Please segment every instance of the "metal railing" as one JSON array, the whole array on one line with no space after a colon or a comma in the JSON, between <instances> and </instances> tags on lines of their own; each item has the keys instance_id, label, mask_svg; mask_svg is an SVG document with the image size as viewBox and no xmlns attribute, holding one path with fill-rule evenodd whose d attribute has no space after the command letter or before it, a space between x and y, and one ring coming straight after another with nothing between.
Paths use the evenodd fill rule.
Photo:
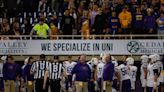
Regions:
<instances>
[{"instance_id":1,"label":"metal railing","mask_svg":"<svg viewBox=\"0 0 164 92\"><path fill-rule=\"evenodd\" d=\"M127 39L164 39L164 35L160 35L154 34L155 35L146 34L144 35L91 35L87 36L77 35L53 35L50 37L49 35L45 40L49 39L50 40L57 40L61 39L59 40L65 39L63 40L67 39L71 40L72 38L72 40L77 39L87 39L85 40L90 39L90 40L95 39L121 39L119 40L124 39L122 40ZM14 39L21 40L35 40L40 39L44 40L43 39L35 35L32 36L28 35L18 35L20 36L14 35L0 35L0 39L3 40L16 40Z\"/></svg>"}]
</instances>

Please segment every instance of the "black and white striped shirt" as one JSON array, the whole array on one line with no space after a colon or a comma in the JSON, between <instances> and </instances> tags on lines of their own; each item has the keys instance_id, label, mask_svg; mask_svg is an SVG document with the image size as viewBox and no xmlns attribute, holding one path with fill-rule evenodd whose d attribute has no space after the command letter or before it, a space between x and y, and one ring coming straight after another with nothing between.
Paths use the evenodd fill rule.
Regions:
<instances>
[{"instance_id":1,"label":"black and white striped shirt","mask_svg":"<svg viewBox=\"0 0 164 92\"><path fill-rule=\"evenodd\" d=\"M57 79L61 79L63 71L65 71L65 67L64 67L63 63L57 62L53 62L55 63L51 63L49 69L49 79L53 79L53 80Z\"/></svg>"},{"instance_id":2,"label":"black and white striped shirt","mask_svg":"<svg viewBox=\"0 0 164 92\"><path fill-rule=\"evenodd\" d=\"M31 71L34 72L34 79L43 79L45 74L45 70L49 68L50 64L48 61L44 60L39 60L35 62L34 62L31 68Z\"/></svg>"}]
</instances>

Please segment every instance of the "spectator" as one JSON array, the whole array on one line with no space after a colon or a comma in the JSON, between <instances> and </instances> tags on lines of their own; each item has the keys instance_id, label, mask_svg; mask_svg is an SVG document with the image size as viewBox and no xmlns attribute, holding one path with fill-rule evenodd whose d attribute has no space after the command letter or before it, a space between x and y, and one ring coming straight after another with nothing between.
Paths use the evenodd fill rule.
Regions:
<instances>
[{"instance_id":1,"label":"spectator","mask_svg":"<svg viewBox=\"0 0 164 92\"><path fill-rule=\"evenodd\" d=\"M83 39L89 39L90 30L88 29L90 28L89 23L90 25L89 15L87 10L85 10L84 12L83 10L83 15L81 21L81 33L83 37Z\"/></svg>"},{"instance_id":2,"label":"spectator","mask_svg":"<svg viewBox=\"0 0 164 92\"><path fill-rule=\"evenodd\" d=\"M21 31L19 22L15 21L13 24L13 29L11 30L15 33L13 35L19 36L23 33Z\"/></svg>"},{"instance_id":3,"label":"spectator","mask_svg":"<svg viewBox=\"0 0 164 92\"><path fill-rule=\"evenodd\" d=\"M24 22L22 26L22 30L25 30L23 31L24 35L29 35L30 33L31 28L32 30L32 25L30 24L30 20L31 19L28 18L24 19Z\"/></svg>"},{"instance_id":4,"label":"spectator","mask_svg":"<svg viewBox=\"0 0 164 92\"><path fill-rule=\"evenodd\" d=\"M161 3L159 12L164 12L164 2L162 3Z\"/></svg>"},{"instance_id":5,"label":"spectator","mask_svg":"<svg viewBox=\"0 0 164 92\"><path fill-rule=\"evenodd\" d=\"M74 0L68 0L68 7L69 9L73 7L75 7L74 2Z\"/></svg>"},{"instance_id":6,"label":"spectator","mask_svg":"<svg viewBox=\"0 0 164 92\"><path fill-rule=\"evenodd\" d=\"M51 31L49 27L44 21L45 21L43 17L40 17L39 21L40 22L35 25L30 33L30 36L32 36L35 31L36 33L40 40L41 39L47 39L48 35L47 33L48 31L50 37L51 35Z\"/></svg>"},{"instance_id":7,"label":"spectator","mask_svg":"<svg viewBox=\"0 0 164 92\"><path fill-rule=\"evenodd\" d=\"M114 65L111 60L111 57L108 53L105 58L105 61L106 63L104 67L103 74L103 81L104 81L106 85L105 89L106 87L106 91L104 92L112 92L112 84L114 73Z\"/></svg>"},{"instance_id":8,"label":"spectator","mask_svg":"<svg viewBox=\"0 0 164 92\"><path fill-rule=\"evenodd\" d=\"M16 13L17 10L16 9L18 4L17 1L19 0L6 0L6 3L7 15L10 19L10 17L15 17L17 12Z\"/></svg>"},{"instance_id":9,"label":"spectator","mask_svg":"<svg viewBox=\"0 0 164 92\"><path fill-rule=\"evenodd\" d=\"M105 29L106 21L107 23L106 19L107 19L105 15L102 11L102 8L99 8L98 11L98 15L96 15L95 20L93 26L93 28L94 34L99 35L103 34ZM101 26L100 24L101 22Z\"/></svg>"},{"instance_id":10,"label":"spectator","mask_svg":"<svg viewBox=\"0 0 164 92\"><path fill-rule=\"evenodd\" d=\"M158 25L158 30L157 31L159 40L160 39L164 39L164 36L161 35L164 35L164 12L161 12L160 16L156 21Z\"/></svg>"},{"instance_id":11,"label":"spectator","mask_svg":"<svg viewBox=\"0 0 164 92\"><path fill-rule=\"evenodd\" d=\"M126 6L125 5L122 11L119 15L120 25L121 23L121 28L123 32L121 33L125 34L129 34L130 32L129 31L131 24L132 20L132 16L130 12L128 11L128 7Z\"/></svg>"},{"instance_id":12,"label":"spectator","mask_svg":"<svg viewBox=\"0 0 164 92\"><path fill-rule=\"evenodd\" d=\"M115 3L115 8L117 16L120 14L123 8L124 4L123 0L116 0Z\"/></svg>"},{"instance_id":13,"label":"spectator","mask_svg":"<svg viewBox=\"0 0 164 92\"><path fill-rule=\"evenodd\" d=\"M48 22L49 24L52 23L57 27L58 25L58 18L55 12L54 14L50 13L48 19L49 17Z\"/></svg>"},{"instance_id":14,"label":"spectator","mask_svg":"<svg viewBox=\"0 0 164 92\"><path fill-rule=\"evenodd\" d=\"M78 24L77 25L78 19L77 12L76 12L74 7L71 7L70 10L70 17L71 15L74 19L75 23L75 27L73 28L77 29L79 27L77 26ZM77 30L73 30L73 34L77 34Z\"/></svg>"},{"instance_id":15,"label":"spectator","mask_svg":"<svg viewBox=\"0 0 164 92\"><path fill-rule=\"evenodd\" d=\"M3 68L3 77L5 82L4 83L5 87L4 85L4 92L15 92L16 91L16 87L15 82L19 77L20 73L20 69L21 70L19 65L15 63L14 58L12 56L8 56L7 61L4 65Z\"/></svg>"},{"instance_id":16,"label":"spectator","mask_svg":"<svg viewBox=\"0 0 164 92\"><path fill-rule=\"evenodd\" d=\"M58 28L56 26L52 21L50 24L51 34L54 36L51 38L56 39L58 38L56 37L55 36L59 34L58 32Z\"/></svg>"},{"instance_id":17,"label":"spectator","mask_svg":"<svg viewBox=\"0 0 164 92\"><path fill-rule=\"evenodd\" d=\"M46 7L47 0L40 0L39 2L38 11L45 11Z\"/></svg>"},{"instance_id":18,"label":"spectator","mask_svg":"<svg viewBox=\"0 0 164 92\"><path fill-rule=\"evenodd\" d=\"M92 27L95 21L95 18L98 13L98 6L95 4L94 3L92 10L91 8L90 14L91 26Z\"/></svg>"},{"instance_id":19,"label":"spectator","mask_svg":"<svg viewBox=\"0 0 164 92\"><path fill-rule=\"evenodd\" d=\"M142 8L138 7L137 6L136 13L133 14L133 20L132 21L133 25L132 23L133 28L132 26L133 30L133 33L136 34L143 34L144 33L143 29L144 15L141 11L141 9Z\"/></svg>"},{"instance_id":20,"label":"spectator","mask_svg":"<svg viewBox=\"0 0 164 92\"><path fill-rule=\"evenodd\" d=\"M117 16L116 17L116 13L117 12L113 11L112 12L111 18L110 16L108 20L110 30L113 36L114 35L118 33L119 26L120 24L119 25L119 20Z\"/></svg>"},{"instance_id":21,"label":"spectator","mask_svg":"<svg viewBox=\"0 0 164 92\"><path fill-rule=\"evenodd\" d=\"M7 18L5 18L2 20L1 29L1 35L9 35L13 34L10 29L10 26L8 22Z\"/></svg>"},{"instance_id":22,"label":"spectator","mask_svg":"<svg viewBox=\"0 0 164 92\"><path fill-rule=\"evenodd\" d=\"M75 74L76 76L75 87L76 85L76 92L88 92L88 81L90 81L91 77L91 70L88 64L86 64L86 56L85 55L81 55L79 63L76 64L72 71L72 75Z\"/></svg>"},{"instance_id":23,"label":"spectator","mask_svg":"<svg viewBox=\"0 0 164 92\"><path fill-rule=\"evenodd\" d=\"M155 25L156 21L155 16L153 14L153 10L150 8L148 8L147 11L147 15L144 19L144 29L146 34L154 34L155 33L156 23Z\"/></svg>"},{"instance_id":24,"label":"spectator","mask_svg":"<svg viewBox=\"0 0 164 92\"><path fill-rule=\"evenodd\" d=\"M63 35L72 35L73 30L75 26L75 21L73 17L71 15L70 17L70 12L67 8L65 11L64 17L63 15L61 23Z\"/></svg>"}]
</instances>

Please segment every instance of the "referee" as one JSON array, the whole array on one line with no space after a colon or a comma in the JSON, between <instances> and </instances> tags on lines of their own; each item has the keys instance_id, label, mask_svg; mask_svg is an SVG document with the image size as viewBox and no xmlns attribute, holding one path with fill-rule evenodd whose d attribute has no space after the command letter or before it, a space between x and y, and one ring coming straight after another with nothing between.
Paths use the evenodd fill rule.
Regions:
<instances>
[{"instance_id":1,"label":"referee","mask_svg":"<svg viewBox=\"0 0 164 92\"><path fill-rule=\"evenodd\" d=\"M45 60L45 55L43 54L40 55L40 60L38 60L34 63L33 64L31 68L31 74L34 74L35 86L35 92L48 92L48 82L45 84L47 84L44 90L43 88L43 84L44 80L45 70L47 70L49 66L50 63L49 62Z\"/></svg>"},{"instance_id":2,"label":"referee","mask_svg":"<svg viewBox=\"0 0 164 92\"><path fill-rule=\"evenodd\" d=\"M43 87L45 87L47 80L48 82L48 76L50 80L50 89L51 91L49 92L60 92L61 88L60 81L61 83L61 78L63 74L66 75L65 73L65 69L63 63L61 62L59 62L59 57L58 56L54 56L54 60L50 65L49 69L45 72L44 81Z\"/></svg>"}]
</instances>

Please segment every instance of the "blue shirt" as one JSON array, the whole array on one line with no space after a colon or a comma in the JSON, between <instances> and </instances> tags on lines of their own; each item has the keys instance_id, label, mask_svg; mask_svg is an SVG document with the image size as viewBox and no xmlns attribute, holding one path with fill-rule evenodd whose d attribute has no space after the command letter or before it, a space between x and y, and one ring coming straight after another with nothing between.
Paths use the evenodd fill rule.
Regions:
<instances>
[{"instance_id":1,"label":"blue shirt","mask_svg":"<svg viewBox=\"0 0 164 92\"><path fill-rule=\"evenodd\" d=\"M109 26L112 31L115 31L113 30L117 31L119 27L119 19L116 17L109 17Z\"/></svg>"},{"instance_id":2,"label":"blue shirt","mask_svg":"<svg viewBox=\"0 0 164 92\"><path fill-rule=\"evenodd\" d=\"M134 14L133 17L133 24L134 28L138 28L142 29L143 28L144 16L143 14Z\"/></svg>"},{"instance_id":3,"label":"blue shirt","mask_svg":"<svg viewBox=\"0 0 164 92\"><path fill-rule=\"evenodd\" d=\"M21 69L19 65L14 63L10 63L6 62L3 67L3 74L4 80L16 80L16 77L19 76Z\"/></svg>"},{"instance_id":4,"label":"blue shirt","mask_svg":"<svg viewBox=\"0 0 164 92\"><path fill-rule=\"evenodd\" d=\"M155 16L151 15L153 16L146 16L144 20L144 26L146 30L153 29L155 29L156 25L156 20Z\"/></svg>"},{"instance_id":5,"label":"blue shirt","mask_svg":"<svg viewBox=\"0 0 164 92\"><path fill-rule=\"evenodd\" d=\"M111 61L107 63L104 67L103 73L103 77L104 81L112 81L113 80L114 72L114 65Z\"/></svg>"},{"instance_id":6,"label":"blue shirt","mask_svg":"<svg viewBox=\"0 0 164 92\"><path fill-rule=\"evenodd\" d=\"M23 79L27 80L28 81L33 81L34 79L34 75L32 75L30 74L30 70L32 65L29 64L28 63L22 71L22 75Z\"/></svg>"},{"instance_id":7,"label":"blue shirt","mask_svg":"<svg viewBox=\"0 0 164 92\"><path fill-rule=\"evenodd\" d=\"M72 75L75 74L76 74L76 81L81 81L86 82L90 80L91 78L91 70L88 64L84 63L85 64L79 63L77 63L73 69L72 71Z\"/></svg>"},{"instance_id":8,"label":"blue shirt","mask_svg":"<svg viewBox=\"0 0 164 92\"><path fill-rule=\"evenodd\" d=\"M162 24L163 25L158 25L158 29L163 31L164 29L164 25ZM164 18L160 18L158 19L162 22L164 22Z\"/></svg>"}]
</instances>

